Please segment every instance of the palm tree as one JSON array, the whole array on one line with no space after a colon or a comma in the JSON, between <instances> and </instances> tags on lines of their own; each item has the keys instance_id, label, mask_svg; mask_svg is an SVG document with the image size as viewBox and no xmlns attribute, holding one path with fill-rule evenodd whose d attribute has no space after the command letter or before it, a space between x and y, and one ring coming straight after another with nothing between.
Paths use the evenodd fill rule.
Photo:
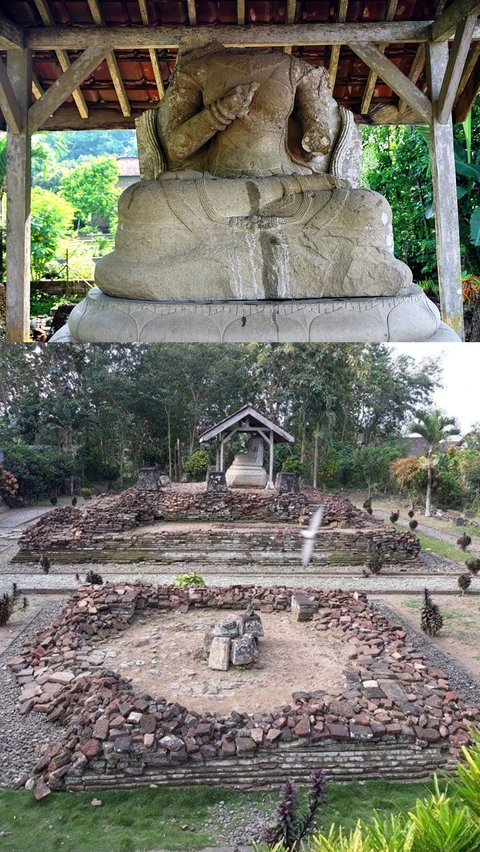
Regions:
<instances>
[{"instance_id":1,"label":"palm tree","mask_svg":"<svg viewBox=\"0 0 480 852\"><path fill-rule=\"evenodd\" d=\"M446 438L453 435L458 435L460 431L456 419L451 417L445 417L439 409L430 412L419 410L415 412L416 420L411 426L411 431L420 435L426 440L428 449L427 454L427 484L425 508L425 517L431 516L431 492L432 488L433 458L434 453Z\"/></svg>"}]
</instances>

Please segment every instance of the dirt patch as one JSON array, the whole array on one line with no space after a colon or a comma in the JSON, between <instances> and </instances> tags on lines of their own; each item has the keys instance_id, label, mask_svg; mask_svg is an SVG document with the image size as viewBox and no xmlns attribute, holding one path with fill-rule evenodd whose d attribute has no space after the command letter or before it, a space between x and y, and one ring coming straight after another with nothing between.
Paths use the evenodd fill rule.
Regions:
<instances>
[{"instance_id":1,"label":"dirt patch","mask_svg":"<svg viewBox=\"0 0 480 852\"><path fill-rule=\"evenodd\" d=\"M433 598L438 605L443 618L443 627L439 634L431 639L432 643L480 680L480 601L477 596L441 595L432 594ZM420 622L420 612L422 604L422 594L399 596L375 594L375 600L379 600L387 604L390 609L397 612L417 631L421 631Z\"/></svg>"},{"instance_id":2,"label":"dirt patch","mask_svg":"<svg viewBox=\"0 0 480 852\"><path fill-rule=\"evenodd\" d=\"M296 623L290 613L261 614L265 636L259 640L259 659L254 668L247 669L231 666L228 672L210 671L202 652L204 633L218 620L237 615L236 611L222 610L218 612L196 610L188 613L173 612L136 619L135 623L119 637L101 644L101 650L107 652L105 662L122 675L131 678L136 692L142 691L182 704L192 711L226 714L230 712L267 712L277 706L291 703L292 692L322 689L333 696L344 690L347 683L342 671L354 649L349 643L312 629L311 623Z\"/></svg>"}]
</instances>

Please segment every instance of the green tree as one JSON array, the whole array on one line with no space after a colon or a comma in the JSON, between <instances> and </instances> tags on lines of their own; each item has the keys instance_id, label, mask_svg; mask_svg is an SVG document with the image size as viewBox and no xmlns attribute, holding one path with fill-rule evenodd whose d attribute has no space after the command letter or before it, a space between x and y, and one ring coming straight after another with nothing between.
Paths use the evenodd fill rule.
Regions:
<instances>
[{"instance_id":1,"label":"green tree","mask_svg":"<svg viewBox=\"0 0 480 852\"><path fill-rule=\"evenodd\" d=\"M37 187L33 187L31 195L31 260L32 274L34 278L41 278L44 272L46 264L53 260L57 252L60 240L67 236L72 227L74 210L72 205L66 200L50 191Z\"/></svg>"},{"instance_id":2,"label":"green tree","mask_svg":"<svg viewBox=\"0 0 480 852\"><path fill-rule=\"evenodd\" d=\"M419 410L416 413L416 419L411 425L411 431L420 435L424 438L427 444L427 481L425 507L425 516L429 517L431 513L432 478L433 474L434 454L441 444L447 437L459 434L459 429L455 418L444 416L440 410L437 409L431 412Z\"/></svg>"},{"instance_id":3,"label":"green tree","mask_svg":"<svg viewBox=\"0 0 480 852\"><path fill-rule=\"evenodd\" d=\"M116 221L117 201L120 192L116 187L119 173L117 161L112 157L98 157L86 160L64 176L61 182L61 194L73 205L79 226L88 224L91 228L95 225L94 217L100 217L112 230Z\"/></svg>"}]
</instances>

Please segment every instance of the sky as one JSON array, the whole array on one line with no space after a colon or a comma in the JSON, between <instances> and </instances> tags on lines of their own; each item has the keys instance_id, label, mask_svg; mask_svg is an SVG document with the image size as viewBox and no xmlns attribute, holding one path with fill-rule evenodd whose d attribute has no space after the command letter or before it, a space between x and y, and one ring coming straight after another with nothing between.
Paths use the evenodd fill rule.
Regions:
<instances>
[{"instance_id":1,"label":"sky","mask_svg":"<svg viewBox=\"0 0 480 852\"><path fill-rule=\"evenodd\" d=\"M436 391L433 404L449 416L456 416L463 434L470 430L474 423L480 423L480 343L457 344L413 343L405 344L390 344L391 348L398 354L406 354L420 362L426 358L432 358L439 361L443 369L443 387Z\"/></svg>"}]
</instances>

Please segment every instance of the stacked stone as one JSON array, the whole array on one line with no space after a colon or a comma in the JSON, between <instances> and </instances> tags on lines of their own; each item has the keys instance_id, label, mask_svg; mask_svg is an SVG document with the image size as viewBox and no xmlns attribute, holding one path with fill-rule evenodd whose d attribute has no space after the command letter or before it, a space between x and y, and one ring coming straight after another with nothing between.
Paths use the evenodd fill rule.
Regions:
<instances>
[{"instance_id":1,"label":"stacked stone","mask_svg":"<svg viewBox=\"0 0 480 852\"><path fill-rule=\"evenodd\" d=\"M445 748L456 750L467 741L470 727L480 727L480 709L470 706L450 687L443 672L425 662L406 639L406 633L369 605L364 595L306 590L319 609L312 624L316 630L329 632L356 645L346 672L348 688L335 698L319 690L294 693L292 703L262 714L232 713L226 717L194 713L178 704L144 694L135 695L130 683L105 667L105 656L96 642L126 628L136 612L148 609L173 609L194 607L243 608L250 606L260 612L284 611L290 607L294 590L283 587L268 589L254 586L222 588L184 589L120 584L114 587L81 587L63 613L10 663L20 683L19 712L41 711L48 720L61 724L65 730L54 747L47 749L34 768L37 798L41 798L53 789L82 788L84 776L99 787L110 778L119 783L147 783L154 771L177 781L180 776L168 768L184 764L182 778L188 783L189 767L207 781L217 776L208 772L211 762L248 757L269 761L269 752L296 742L307 764L315 749L359 747L370 742L388 750L389 759L400 761L405 747L412 760L426 747L432 756L421 764L425 772L446 762Z\"/></svg>"},{"instance_id":2,"label":"stacked stone","mask_svg":"<svg viewBox=\"0 0 480 852\"><path fill-rule=\"evenodd\" d=\"M139 492L134 487L118 495L105 495L91 501L80 509L70 507L49 512L26 531L20 540L15 562L35 561L45 550L55 555L78 552L87 547L94 560L96 550L118 550L123 547L136 549L135 531L156 521L164 521L158 533L151 533L152 543L146 538L146 546L155 546L155 535L167 535L169 521L195 523L199 522L274 525L271 534L282 525L308 523L311 511L322 501L327 507L322 528L329 530L353 530L364 531L375 538L376 533L385 544L385 561L398 561L390 558L398 541L398 549L406 554L405 558L415 558L419 548L417 539L410 533L387 529L378 522L372 522L365 513L357 509L345 498L315 493L315 504L308 501L314 497L304 494L276 494L271 492L233 491L226 493L214 493L171 487L158 492ZM259 547L263 549L266 543L259 539ZM295 539L294 548L299 545ZM281 535L289 535L281 530Z\"/></svg>"}]
</instances>

